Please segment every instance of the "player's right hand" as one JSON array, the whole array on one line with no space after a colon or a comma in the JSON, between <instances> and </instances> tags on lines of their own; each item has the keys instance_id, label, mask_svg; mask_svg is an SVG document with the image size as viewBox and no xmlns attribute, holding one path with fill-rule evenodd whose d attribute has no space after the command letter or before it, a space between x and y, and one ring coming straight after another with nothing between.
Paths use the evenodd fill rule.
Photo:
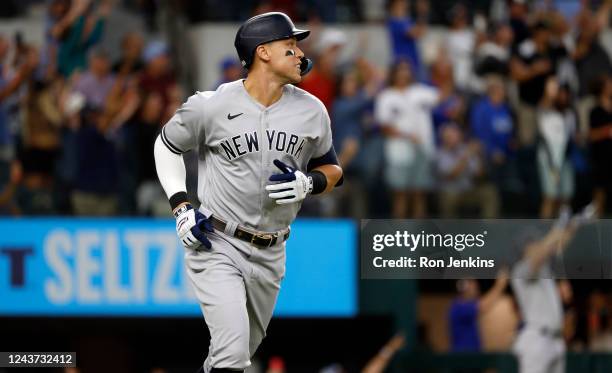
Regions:
<instances>
[{"instance_id":1,"label":"player's right hand","mask_svg":"<svg viewBox=\"0 0 612 373\"><path fill-rule=\"evenodd\" d=\"M189 204L184 204L176 209L174 212L176 219L176 229L179 238L185 248L197 250L202 245L208 249L211 249L211 243L206 236L205 232L213 232L212 223L199 211L195 209Z\"/></svg>"}]
</instances>

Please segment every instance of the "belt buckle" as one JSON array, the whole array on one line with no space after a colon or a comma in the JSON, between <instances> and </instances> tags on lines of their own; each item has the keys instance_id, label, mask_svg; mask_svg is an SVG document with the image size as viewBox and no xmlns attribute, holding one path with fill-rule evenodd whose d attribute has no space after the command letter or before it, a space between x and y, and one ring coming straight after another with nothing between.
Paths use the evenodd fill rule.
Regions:
<instances>
[{"instance_id":1,"label":"belt buckle","mask_svg":"<svg viewBox=\"0 0 612 373\"><path fill-rule=\"evenodd\" d=\"M273 239L273 238L277 236L276 234L265 233L263 234L259 233L257 234L253 234L250 243L253 244L254 244L255 239L258 238L262 240L268 240L268 245L267 243L266 247L270 247L272 245Z\"/></svg>"},{"instance_id":2,"label":"belt buckle","mask_svg":"<svg viewBox=\"0 0 612 373\"><path fill-rule=\"evenodd\" d=\"M271 247L278 239L278 234L276 233L266 233L262 234L258 234L255 236L263 240L268 240L266 247Z\"/></svg>"}]
</instances>

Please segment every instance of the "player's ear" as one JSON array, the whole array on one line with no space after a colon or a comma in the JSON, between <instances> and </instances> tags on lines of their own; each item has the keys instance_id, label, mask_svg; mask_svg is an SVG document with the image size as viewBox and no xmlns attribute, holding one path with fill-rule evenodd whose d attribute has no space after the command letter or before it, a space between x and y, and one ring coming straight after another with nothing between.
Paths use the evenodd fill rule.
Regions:
<instances>
[{"instance_id":1,"label":"player's ear","mask_svg":"<svg viewBox=\"0 0 612 373\"><path fill-rule=\"evenodd\" d=\"M267 44L263 44L256 47L255 53L259 58L267 62L270 61L271 57L271 52L270 48Z\"/></svg>"}]
</instances>

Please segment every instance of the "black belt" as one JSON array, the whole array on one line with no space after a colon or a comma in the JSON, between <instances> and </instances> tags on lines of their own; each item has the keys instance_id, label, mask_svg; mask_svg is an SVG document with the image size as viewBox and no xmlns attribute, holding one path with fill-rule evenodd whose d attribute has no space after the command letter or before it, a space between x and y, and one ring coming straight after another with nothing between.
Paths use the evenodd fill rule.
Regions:
<instances>
[{"instance_id":1,"label":"black belt","mask_svg":"<svg viewBox=\"0 0 612 373\"><path fill-rule=\"evenodd\" d=\"M545 327L540 327L534 326L536 327L531 327L536 330L542 335L554 339L563 338L563 335L562 330L558 329L553 329ZM519 331L526 328L528 324L521 322L518 327Z\"/></svg>"},{"instance_id":2,"label":"black belt","mask_svg":"<svg viewBox=\"0 0 612 373\"><path fill-rule=\"evenodd\" d=\"M288 227L278 232L258 232L243 227L237 226L234 232L233 236L239 239L258 246L269 247L281 242L287 240L290 234L290 230ZM214 228L219 231L224 232L227 225L226 222L211 215L210 219Z\"/></svg>"},{"instance_id":3,"label":"black belt","mask_svg":"<svg viewBox=\"0 0 612 373\"><path fill-rule=\"evenodd\" d=\"M539 332L543 335L547 337L555 339L559 339L563 337L562 331L559 329L551 329L543 327L539 329Z\"/></svg>"},{"instance_id":4,"label":"black belt","mask_svg":"<svg viewBox=\"0 0 612 373\"><path fill-rule=\"evenodd\" d=\"M536 330L537 331L542 335L553 339L558 339L563 338L563 335L562 330L558 329L553 329L545 327L536 327L538 326L532 328ZM523 323L521 323L518 329L521 330L527 327L527 325Z\"/></svg>"}]
</instances>

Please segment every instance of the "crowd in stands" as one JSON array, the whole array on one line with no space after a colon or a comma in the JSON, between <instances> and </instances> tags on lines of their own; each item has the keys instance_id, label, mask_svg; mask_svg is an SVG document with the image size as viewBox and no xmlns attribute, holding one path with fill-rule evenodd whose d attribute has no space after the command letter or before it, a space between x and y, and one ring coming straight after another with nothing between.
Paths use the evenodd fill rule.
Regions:
<instances>
[{"instance_id":1,"label":"crowd in stands","mask_svg":"<svg viewBox=\"0 0 612 373\"><path fill-rule=\"evenodd\" d=\"M145 42L144 35L134 32L126 33L121 40L119 60L112 61L109 52L100 46L110 12L116 4L113 0L95 2L88 0L54 0L49 2L45 25L44 45L38 49L24 43L17 37L13 40L0 35L0 183L0 211L6 214L28 215L72 214L85 216L134 215L150 215L160 211L161 190L158 184L152 154L153 144L160 127L174 112L182 102L183 96L172 69L168 45L160 41Z\"/></svg>"},{"instance_id":2,"label":"crowd in stands","mask_svg":"<svg viewBox=\"0 0 612 373\"><path fill-rule=\"evenodd\" d=\"M425 59L421 44L431 27L431 3L426 0L388 0L385 20L393 63L383 69L357 52L348 58L342 57L348 36L327 23L322 25L303 48L316 65L299 86L321 99L331 115L335 148L345 173L345 184L332 195L308 200L302 212L322 216L375 217L554 217L563 205L585 205L593 199L602 215L612 188L612 175L605 167L612 159L612 62L601 36L610 26L611 1L585 2L571 11L553 1L504 0L502 10L488 13L474 12L466 3L456 2L446 12L446 30L433 59ZM178 84L168 45L132 31L124 35L120 44L121 55L116 62L100 44L112 8L118 6L114 0L53 0L48 2L43 47L33 48L17 36L0 35L0 213L12 215L168 215L167 201L157 180L152 153L153 142L163 124L189 95ZM221 61L218 85L245 75L233 57ZM271 10L260 4L257 10Z\"/></svg>"},{"instance_id":3,"label":"crowd in stands","mask_svg":"<svg viewBox=\"0 0 612 373\"><path fill-rule=\"evenodd\" d=\"M351 63L337 61L338 50L344 45L340 35L316 56L318 69L300 85L321 99L331 112L336 149L342 159L350 192L360 191L360 204L349 198L332 213L359 217L364 209L357 208L367 198L366 215L398 218L447 217L555 217L563 206L579 207L594 201L601 216L606 212L606 198L610 193L610 174L604 165L609 161L612 66L608 50L603 47L601 35L610 25L611 1L600 2L595 7L587 1L569 12L557 2L532 2L513 0L505 2L506 11L494 17L471 13L466 4L457 1L447 12L448 29L433 60L425 61L420 50L420 40L428 33L429 1L392 0L388 4L387 27L393 54L386 80L364 59L356 55ZM358 89L345 89L345 78L356 76ZM347 100L353 101L352 121L347 120ZM327 40L326 30L319 39ZM337 200L345 196L340 191Z\"/></svg>"}]
</instances>

